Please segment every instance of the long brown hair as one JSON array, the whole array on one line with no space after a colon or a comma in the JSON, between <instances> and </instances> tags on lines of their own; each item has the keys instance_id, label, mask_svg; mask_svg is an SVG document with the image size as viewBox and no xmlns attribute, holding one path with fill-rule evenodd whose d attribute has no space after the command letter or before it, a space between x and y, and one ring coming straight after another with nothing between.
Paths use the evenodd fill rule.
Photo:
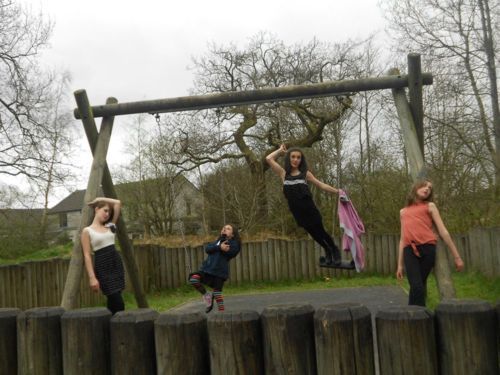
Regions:
<instances>
[{"instance_id":1,"label":"long brown hair","mask_svg":"<svg viewBox=\"0 0 500 375\"><path fill-rule=\"evenodd\" d=\"M94 213L96 208L97 209L101 208L105 206L108 206L109 210L109 217L107 221L103 224L106 224L112 221L114 216L114 211L113 207L110 203L100 200L91 206L94 208Z\"/></svg>"},{"instance_id":2,"label":"long brown hair","mask_svg":"<svg viewBox=\"0 0 500 375\"><path fill-rule=\"evenodd\" d=\"M291 147L287 152L284 161L284 167L286 174L290 175L292 169L291 165L290 158L292 152L300 152L301 156L301 161L298 168L301 173L303 174L307 173L308 169L308 167L305 156L303 152L300 148L296 147Z\"/></svg>"},{"instance_id":3,"label":"long brown hair","mask_svg":"<svg viewBox=\"0 0 500 375\"><path fill-rule=\"evenodd\" d=\"M227 223L226 225L230 225L231 226L233 231L233 235L232 239L236 241L241 248L241 242L242 244L241 238L239 232L239 230L237 226L231 223Z\"/></svg>"},{"instance_id":4,"label":"long brown hair","mask_svg":"<svg viewBox=\"0 0 500 375\"><path fill-rule=\"evenodd\" d=\"M413 185L408 195L407 196L407 201L406 206L410 206L416 203L417 201L417 190L429 183L432 184L432 183L433 182L428 179L423 179L416 181ZM432 202L433 200L433 190L432 188L429 195L424 201L427 202Z\"/></svg>"}]
</instances>

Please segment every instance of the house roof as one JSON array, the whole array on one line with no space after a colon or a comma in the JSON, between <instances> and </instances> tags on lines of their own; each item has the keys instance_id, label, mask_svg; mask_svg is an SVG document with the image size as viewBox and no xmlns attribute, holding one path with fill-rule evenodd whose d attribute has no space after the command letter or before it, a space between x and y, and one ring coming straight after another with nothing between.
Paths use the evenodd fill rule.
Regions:
<instances>
[{"instance_id":1,"label":"house roof","mask_svg":"<svg viewBox=\"0 0 500 375\"><path fill-rule=\"evenodd\" d=\"M49 210L49 214L54 214L64 212L81 211L86 190L78 190L73 192Z\"/></svg>"}]
</instances>

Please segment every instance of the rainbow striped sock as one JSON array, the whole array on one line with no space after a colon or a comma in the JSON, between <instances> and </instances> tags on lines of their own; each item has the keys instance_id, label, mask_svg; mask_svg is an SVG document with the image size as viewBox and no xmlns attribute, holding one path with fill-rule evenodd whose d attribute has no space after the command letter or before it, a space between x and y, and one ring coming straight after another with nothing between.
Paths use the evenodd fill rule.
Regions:
<instances>
[{"instance_id":1,"label":"rainbow striped sock","mask_svg":"<svg viewBox=\"0 0 500 375\"><path fill-rule=\"evenodd\" d=\"M225 310L224 303L223 295L221 290L214 289L213 291L213 295L218 307L218 311L223 311Z\"/></svg>"}]
</instances>

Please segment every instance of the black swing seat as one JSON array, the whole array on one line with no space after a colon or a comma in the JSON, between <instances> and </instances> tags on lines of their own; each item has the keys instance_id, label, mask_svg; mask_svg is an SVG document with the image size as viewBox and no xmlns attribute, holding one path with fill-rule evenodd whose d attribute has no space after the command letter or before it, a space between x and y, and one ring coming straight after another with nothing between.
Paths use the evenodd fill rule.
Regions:
<instances>
[{"instance_id":1,"label":"black swing seat","mask_svg":"<svg viewBox=\"0 0 500 375\"><path fill-rule=\"evenodd\" d=\"M321 256L319 260L319 266L321 267L328 268L341 269L350 270L354 270L355 268L355 264L353 260L349 261L341 261L340 264L336 264L332 263L331 264L327 264L324 256Z\"/></svg>"}]
</instances>

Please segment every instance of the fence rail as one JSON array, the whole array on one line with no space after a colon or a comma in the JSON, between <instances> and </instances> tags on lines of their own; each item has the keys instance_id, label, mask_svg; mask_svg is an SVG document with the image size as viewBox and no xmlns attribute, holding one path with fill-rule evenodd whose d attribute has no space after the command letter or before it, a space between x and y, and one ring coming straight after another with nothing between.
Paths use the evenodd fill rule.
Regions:
<instances>
[{"instance_id":1,"label":"fence rail","mask_svg":"<svg viewBox=\"0 0 500 375\"><path fill-rule=\"evenodd\" d=\"M395 306L371 312L365 306L358 304L325 305L315 309L309 304L269 305L260 313L248 310L213 314L169 312L158 313L150 309L137 309L120 312L113 316L106 308L89 308L66 311L60 307L38 308L22 311L18 309L0 309L0 374L68 374L173 374L306 374L317 375L356 374L360 375L387 374L435 374L450 375L499 374L499 354L498 349L500 304L495 306L480 300L449 300L439 304L434 313L421 306Z\"/></svg>"},{"instance_id":2,"label":"fence rail","mask_svg":"<svg viewBox=\"0 0 500 375\"><path fill-rule=\"evenodd\" d=\"M303 279L314 279L318 277L332 277L352 274L352 271L327 269L318 267L318 259L323 251L311 240L300 240L292 241L272 239L266 241L244 243L240 254L231 261L231 275L228 283L237 284L249 281L269 281ZM0 266L0 307L17 307L21 309L59 305L70 260L54 258L49 260L25 262L20 264ZM154 245L135 246L134 254L138 267L140 280L145 292L178 287L186 283L189 268L196 271L205 257L203 247L167 248ZM452 235L465 262L466 270L477 270L491 277L500 277L500 228L477 228L464 235ZM368 235L364 236L366 271L383 275L393 274L396 266L399 236L390 234L384 235ZM87 277L83 277L80 284L80 306L88 306L102 304L104 300L100 293L92 293L88 286ZM438 252L445 249L439 243ZM451 267L453 262L449 259Z\"/></svg>"}]
</instances>

